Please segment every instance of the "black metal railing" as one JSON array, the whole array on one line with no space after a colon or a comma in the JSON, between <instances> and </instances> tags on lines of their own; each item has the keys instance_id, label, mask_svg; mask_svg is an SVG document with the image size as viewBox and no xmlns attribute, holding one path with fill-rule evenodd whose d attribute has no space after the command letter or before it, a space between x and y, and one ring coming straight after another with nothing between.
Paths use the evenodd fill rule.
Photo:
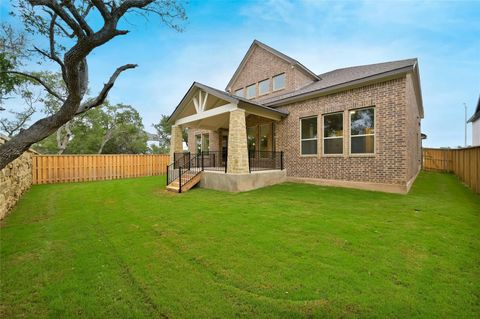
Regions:
<instances>
[{"instance_id":1,"label":"black metal railing","mask_svg":"<svg viewBox=\"0 0 480 319\"><path fill-rule=\"evenodd\" d=\"M284 156L283 151L278 152L270 151L249 151L249 172L255 171L272 170L284 170Z\"/></svg>"},{"instance_id":2,"label":"black metal railing","mask_svg":"<svg viewBox=\"0 0 480 319\"><path fill-rule=\"evenodd\" d=\"M190 153L174 153L174 159L176 154L183 154L177 156L174 162L167 166L167 185L169 185L175 181L178 180L179 193L183 192L182 191L182 186L183 186L202 171L203 171L203 163L196 154L192 157Z\"/></svg>"},{"instance_id":3,"label":"black metal railing","mask_svg":"<svg viewBox=\"0 0 480 319\"><path fill-rule=\"evenodd\" d=\"M228 163L227 165L228 159L228 155L226 150L224 151L203 151L197 155L198 161L203 161L203 165L205 170L224 171L226 174Z\"/></svg>"},{"instance_id":4,"label":"black metal railing","mask_svg":"<svg viewBox=\"0 0 480 319\"><path fill-rule=\"evenodd\" d=\"M223 171L227 174L228 162L228 155L226 151L204 151L192 156L189 152L179 153L174 153L174 162L167 166L167 186L178 179L179 191L180 193L182 186L203 170L210 170ZM249 172L255 171L274 170L284 170L284 155L283 151L278 152L268 151L248 151Z\"/></svg>"},{"instance_id":5,"label":"black metal railing","mask_svg":"<svg viewBox=\"0 0 480 319\"><path fill-rule=\"evenodd\" d=\"M185 168L187 164L188 164L190 160L191 154L190 152L183 152L179 153L174 153L174 160L173 164L174 164L176 169L178 169L180 167Z\"/></svg>"}]
</instances>

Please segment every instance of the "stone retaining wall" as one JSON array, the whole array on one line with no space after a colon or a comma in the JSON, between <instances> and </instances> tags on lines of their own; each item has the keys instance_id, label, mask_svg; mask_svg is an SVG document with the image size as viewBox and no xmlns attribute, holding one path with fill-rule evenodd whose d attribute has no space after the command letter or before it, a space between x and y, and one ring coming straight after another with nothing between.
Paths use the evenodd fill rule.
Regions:
<instances>
[{"instance_id":1,"label":"stone retaining wall","mask_svg":"<svg viewBox=\"0 0 480 319\"><path fill-rule=\"evenodd\" d=\"M23 193L30 188L32 181L32 155L36 153L33 151L28 151L8 165L0 171L0 220L4 218L20 198ZM0 135L0 144L3 144L8 138Z\"/></svg>"}]
</instances>

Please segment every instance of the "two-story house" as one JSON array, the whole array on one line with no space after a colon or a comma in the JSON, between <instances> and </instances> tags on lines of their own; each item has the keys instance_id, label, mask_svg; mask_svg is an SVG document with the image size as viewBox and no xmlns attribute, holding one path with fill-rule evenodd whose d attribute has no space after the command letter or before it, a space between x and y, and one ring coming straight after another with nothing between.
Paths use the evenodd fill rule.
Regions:
<instances>
[{"instance_id":1,"label":"two-story house","mask_svg":"<svg viewBox=\"0 0 480 319\"><path fill-rule=\"evenodd\" d=\"M220 90L194 82L168 120L172 125L171 162L168 181L171 190L178 190L180 184L186 189L198 182L203 187L232 191L242 191L285 181L301 182L402 193L407 193L421 167L421 142L420 123L423 116L423 108L417 59L411 59L343 68L320 74L316 74L294 59L256 40L252 44L224 90ZM189 154L182 154L182 129L188 129ZM179 172L185 177L179 179Z\"/></svg>"}]
</instances>

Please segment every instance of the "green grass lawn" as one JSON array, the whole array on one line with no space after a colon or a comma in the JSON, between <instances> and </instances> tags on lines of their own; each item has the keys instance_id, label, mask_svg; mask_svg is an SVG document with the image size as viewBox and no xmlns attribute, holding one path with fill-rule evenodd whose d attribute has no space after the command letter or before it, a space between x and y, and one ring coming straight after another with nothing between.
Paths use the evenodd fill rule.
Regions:
<instances>
[{"instance_id":1,"label":"green grass lawn","mask_svg":"<svg viewBox=\"0 0 480 319\"><path fill-rule=\"evenodd\" d=\"M331 317L480 318L480 197L461 184L454 175L421 173L409 195L399 195L289 183L244 193L233 194L197 188L183 194L166 193L164 177L154 177L112 181L34 186L1 224L1 276L0 317L115 318L221 318L244 317L274 318Z\"/></svg>"}]
</instances>

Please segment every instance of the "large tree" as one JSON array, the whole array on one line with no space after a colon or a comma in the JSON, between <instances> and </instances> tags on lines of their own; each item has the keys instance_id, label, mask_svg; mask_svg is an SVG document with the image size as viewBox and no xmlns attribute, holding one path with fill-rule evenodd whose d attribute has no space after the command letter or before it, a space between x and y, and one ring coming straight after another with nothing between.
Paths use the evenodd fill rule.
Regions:
<instances>
[{"instance_id":1,"label":"large tree","mask_svg":"<svg viewBox=\"0 0 480 319\"><path fill-rule=\"evenodd\" d=\"M143 129L142 119L137 110L131 106L122 104L111 105L106 101L103 107L94 109L68 122L68 142L64 144L58 142L63 140L58 138L58 135L66 136L66 132L57 131L57 136L53 135L36 144L35 148L44 153L60 153L90 154L99 153L110 154L127 153L132 154L145 153L148 151L147 144L147 136Z\"/></svg>"},{"instance_id":2,"label":"large tree","mask_svg":"<svg viewBox=\"0 0 480 319\"><path fill-rule=\"evenodd\" d=\"M50 94L60 100L61 106L59 110L53 114L39 120L13 137L0 147L0 169L4 168L7 164L17 158L33 144L42 140L52 134L63 125L77 116L102 105L106 99L117 78L123 71L135 68L137 64L127 64L117 68L97 95L91 98L87 97L88 83L88 63L87 58L94 49L104 45L114 38L119 36L126 35L129 31L119 27L119 23L131 12L135 12L145 15L154 15L167 25L179 31L178 21L186 18L184 8L175 0L59 0L19 0L16 6L17 12L24 22L25 29L33 34L44 36L48 39L48 49L36 47L32 48L43 57L56 63L60 69L67 93L65 98L58 94L40 77L28 72L16 70L4 70L1 74L19 75L37 82ZM98 12L101 20L100 28L95 28L96 20L92 12Z\"/></svg>"}]
</instances>

